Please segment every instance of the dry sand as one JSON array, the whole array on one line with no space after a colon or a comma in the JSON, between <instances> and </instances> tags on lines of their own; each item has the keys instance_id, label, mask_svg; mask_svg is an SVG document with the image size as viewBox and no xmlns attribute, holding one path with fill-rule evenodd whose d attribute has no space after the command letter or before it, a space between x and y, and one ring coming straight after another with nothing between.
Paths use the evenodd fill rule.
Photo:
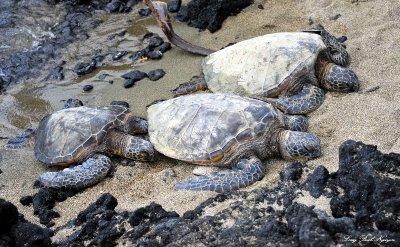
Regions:
<instances>
[{"instance_id":1,"label":"dry sand","mask_svg":"<svg viewBox=\"0 0 400 247\"><path fill-rule=\"evenodd\" d=\"M352 58L351 68L358 74L361 84L361 92L349 94L328 93L324 104L309 116L311 125L310 130L321 138L323 146L323 157L307 163L311 168L323 163L331 173L338 169L338 147L344 140L353 139L376 145L384 152L400 152L400 2L396 0L362 1L354 3L350 0L308 0L302 1L272 0L256 2L236 16L230 17L225 21L221 30L211 35L208 31L200 32L183 24L176 24L176 32L194 43L217 49L229 43L268 33L283 31L295 31L308 27L310 18L322 24L331 32L338 36L343 35L348 37L347 46ZM67 85L47 84L37 82L14 88L6 95L0 95L0 136L10 136L18 132L17 128L25 128L30 125L36 125L42 116L62 107L60 100L75 96L81 99L88 105L106 105L112 100L126 100L131 104L134 112L141 116L145 116L145 105L156 99L171 97L169 90L186 81L192 76L199 74L201 58L185 53L174 47L160 61L145 63L138 67L145 71L155 68L163 68L168 74L156 83L144 79L131 89L123 89L121 79L112 85L102 82L94 82L95 88L90 94L81 93L81 88L85 83L94 81L95 75L81 79L68 77L66 81L73 82ZM55 221L58 225L75 216L102 193L109 192L119 200L118 210L132 210L153 201L159 203L167 210L173 210L181 214L214 194L210 192L185 192L172 190L173 184L190 176L193 166L166 158L154 164L136 164L132 166L117 166L114 177L109 178L56 206L62 217ZM19 197L33 193L32 184L39 174L45 171L45 167L34 159L32 150L28 148L16 151L0 150L1 163L0 168L3 172L0 176L0 196L17 204L21 212L37 223L30 207L24 207L19 204ZM138 35L147 29L153 31L159 30L151 19L145 19L135 23L127 39L120 43L120 49L136 49L134 35ZM267 160L268 173L263 180L246 189L275 186L280 169L289 162L279 160ZM105 30L111 30L106 26L116 24L127 25L124 19L129 18L136 20L135 14L118 16L102 24ZM122 63L99 73L119 75L134 67ZM90 40L85 43L85 49L80 45L68 50L72 55L97 46ZM163 171L170 167L177 173L177 177L163 182ZM91 39L104 40L103 46L107 44L104 33L97 31ZM322 204L308 197L301 199L310 204ZM265 6L264 11L256 7L260 2ZM380 86L375 92L365 91L376 86ZM338 20L331 18L340 13Z\"/></svg>"}]
</instances>

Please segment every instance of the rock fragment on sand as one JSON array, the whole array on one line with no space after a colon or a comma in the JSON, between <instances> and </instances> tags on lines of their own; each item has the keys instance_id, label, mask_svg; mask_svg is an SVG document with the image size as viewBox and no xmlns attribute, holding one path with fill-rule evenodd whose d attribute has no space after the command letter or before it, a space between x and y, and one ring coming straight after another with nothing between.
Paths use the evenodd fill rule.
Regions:
<instances>
[{"instance_id":1,"label":"rock fragment on sand","mask_svg":"<svg viewBox=\"0 0 400 247\"><path fill-rule=\"evenodd\" d=\"M317 198L321 196L325 187L329 177L329 173L327 169L323 166L318 166L313 172L313 173L308 176L307 187L311 195L315 198Z\"/></svg>"},{"instance_id":2,"label":"rock fragment on sand","mask_svg":"<svg viewBox=\"0 0 400 247\"><path fill-rule=\"evenodd\" d=\"M113 101L109 104L112 105L118 105L123 106L127 108L130 108L130 106L128 102L124 101Z\"/></svg>"},{"instance_id":3,"label":"rock fragment on sand","mask_svg":"<svg viewBox=\"0 0 400 247\"><path fill-rule=\"evenodd\" d=\"M96 60L92 60L90 63L86 63L82 62L77 64L76 65L74 68L75 73L80 76L85 75L90 73L96 69L97 64Z\"/></svg>"},{"instance_id":4,"label":"rock fragment on sand","mask_svg":"<svg viewBox=\"0 0 400 247\"><path fill-rule=\"evenodd\" d=\"M88 92L92 90L93 90L93 85L89 84L85 85L84 85L82 89L83 89L84 92Z\"/></svg>"},{"instance_id":5,"label":"rock fragment on sand","mask_svg":"<svg viewBox=\"0 0 400 247\"><path fill-rule=\"evenodd\" d=\"M121 59L123 57L129 52L126 51L120 51L116 52L116 53L112 55L112 59L113 61L117 61Z\"/></svg>"},{"instance_id":6,"label":"rock fragment on sand","mask_svg":"<svg viewBox=\"0 0 400 247\"><path fill-rule=\"evenodd\" d=\"M149 72L148 73L148 78L153 81L156 81L163 77L166 73L163 69L155 69L157 70L153 70Z\"/></svg>"}]
</instances>

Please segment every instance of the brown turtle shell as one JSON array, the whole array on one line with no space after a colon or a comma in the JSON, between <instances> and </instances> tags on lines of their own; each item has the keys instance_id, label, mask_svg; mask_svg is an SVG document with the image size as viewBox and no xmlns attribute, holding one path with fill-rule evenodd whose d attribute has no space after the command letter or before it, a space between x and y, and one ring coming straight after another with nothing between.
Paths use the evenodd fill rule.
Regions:
<instances>
[{"instance_id":1,"label":"brown turtle shell","mask_svg":"<svg viewBox=\"0 0 400 247\"><path fill-rule=\"evenodd\" d=\"M108 130L122 125L122 121L129 110L124 107L115 105L101 108L78 107L60 110L43 118L40 123L37 131L34 151L37 159L42 162L49 165L66 165L84 160L94 153L102 142Z\"/></svg>"}]
</instances>

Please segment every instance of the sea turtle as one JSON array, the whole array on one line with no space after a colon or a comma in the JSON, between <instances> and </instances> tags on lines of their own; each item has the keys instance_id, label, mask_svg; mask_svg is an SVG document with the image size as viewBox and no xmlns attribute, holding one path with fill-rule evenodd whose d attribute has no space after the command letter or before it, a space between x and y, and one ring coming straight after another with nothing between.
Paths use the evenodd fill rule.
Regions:
<instances>
[{"instance_id":1,"label":"sea turtle","mask_svg":"<svg viewBox=\"0 0 400 247\"><path fill-rule=\"evenodd\" d=\"M168 39L175 45L193 53L207 56L202 63L202 75L196 80L182 84L172 92L176 95L181 95L208 89L213 92L230 93L256 98L270 102L287 114L305 114L315 110L322 104L325 96L324 89L331 91L346 92L358 91L359 85L358 79L355 73L347 67L350 62L350 57L342 43L346 38L336 38L320 26L301 32L293 32L273 33L245 40L217 51L211 50L190 44L174 33L168 14L165 3L157 1L153 3L149 0L145 0Z\"/></svg>"},{"instance_id":2,"label":"sea turtle","mask_svg":"<svg viewBox=\"0 0 400 247\"><path fill-rule=\"evenodd\" d=\"M287 159L308 159L317 157L321 155L320 140L314 134L287 130L284 118L294 118L298 116L286 116L269 103L255 99L240 96L232 94L210 93L203 94L186 95L160 102L150 106L148 110L149 138L156 150L166 156L191 163L207 166L226 167L233 167L231 171L216 172L209 176L203 176L177 184L176 189L201 190L208 190L220 192L228 191L247 186L261 179L264 175L264 166L260 159L279 155Z\"/></svg>"},{"instance_id":3,"label":"sea turtle","mask_svg":"<svg viewBox=\"0 0 400 247\"><path fill-rule=\"evenodd\" d=\"M49 166L67 166L82 162L82 164L56 172L46 172L40 176L39 180L45 187L80 189L96 183L101 179L106 176L111 166L111 160L103 154L122 156L131 159L143 161L152 161L155 153L152 144L148 141L132 135L147 133L147 121L135 116L125 107L118 105L112 105L99 108L92 108L84 106L64 109L55 112L43 118L39 124L36 133L36 137L34 151L37 159Z\"/></svg>"}]
</instances>

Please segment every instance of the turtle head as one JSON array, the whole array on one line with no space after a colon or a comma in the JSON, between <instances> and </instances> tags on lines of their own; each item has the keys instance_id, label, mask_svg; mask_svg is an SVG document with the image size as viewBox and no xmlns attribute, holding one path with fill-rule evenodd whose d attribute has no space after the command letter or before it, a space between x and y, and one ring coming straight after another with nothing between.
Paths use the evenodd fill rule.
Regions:
<instances>
[{"instance_id":1,"label":"turtle head","mask_svg":"<svg viewBox=\"0 0 400 247\"><path fill-rule=\"evenodd\" d=\"M313 134L305 132L292 131L288 130L285 130L280 133L278 143L279 141L280 152L283 158L291 160L295 159L298 160L306 160L314 158L321 156L321 144L319 138Z\"/></svg>"},{"instance_id":2,"label":"turtle head","mask_svg":"<svg viewBox=\"0 0 400 247\"><path fill-rule=\"evenodd\" d=\"M359 82L357 76L351 69L339 66L335 64L330 63L324 68L324 72L320 79L320 83L323 88L330 91L345 92L353 92L358 91L359 87Z\"/></svg>"},{"instance_id":3,"label":"turtle head","mask_svg":"<svg viewBox=\"0 0 400 247\"><path fill-rule=\"evenodd\" d=\"M341 66L347 67L350 63L351 59L350 56L346 50L346 46L343 43L347 40L347 36L342 36L338 38L328 32L322 25L319 24L314 27L304 30L302 31L305 32L314 33L320 35L324 43L327 48L326 51L328 59L334 63Z\"/></svg>"}]
</instances>

